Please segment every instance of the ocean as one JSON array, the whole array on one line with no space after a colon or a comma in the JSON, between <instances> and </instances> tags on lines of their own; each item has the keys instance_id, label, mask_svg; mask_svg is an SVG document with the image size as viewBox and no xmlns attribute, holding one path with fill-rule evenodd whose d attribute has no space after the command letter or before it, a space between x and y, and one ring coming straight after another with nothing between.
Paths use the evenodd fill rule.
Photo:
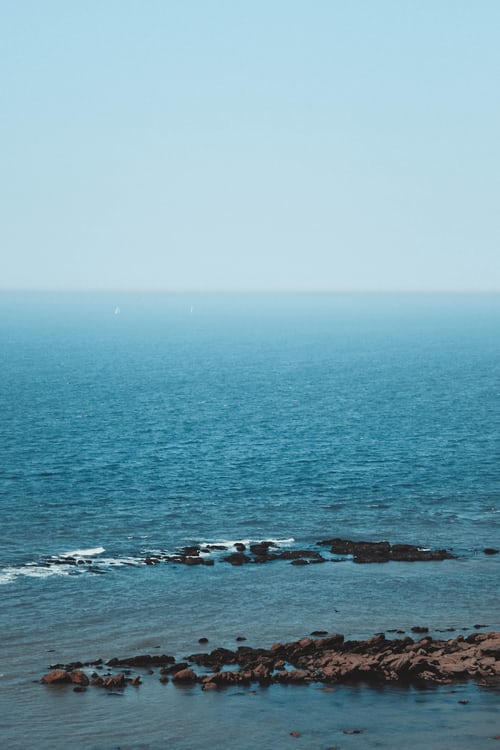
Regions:
<instances>
[{"instance_id":1,"label":"ocean","mask_svg":"<svg viewBox=\"0 0 500 750\"><path fill-rule=\"evenodd\" d=\"M212 692L160 683L158 672L144 675L142 686L117 692L42 686L39 680L52 664L146 654L172 653L177 660L201 650L198 640L208 638L208 648L236 648L238 637L254 647L298 639L318 629L356 639L398 629L410 635L413 626L425 626L435 638L500 629L500 555L483 552L500 546L500 295L7 293L0 296L0 746L14 750L81 748L87 750L199 750L206 746L255 750L259 748L396 748L472 750L491 747L500 734L499 687L484 688L470 682L430 688L367 685L236 687ZM351 557L326 553L326 564L296 566L285 560L235 566L223 561L227 551L211 549L212 565L189 566L161 559L187 545L222 546L271 540L282 550L317 549L317 541L334 537L408 544L452 551L454 559L432 562L355 564Z\"/></svg>"}]
</instances>

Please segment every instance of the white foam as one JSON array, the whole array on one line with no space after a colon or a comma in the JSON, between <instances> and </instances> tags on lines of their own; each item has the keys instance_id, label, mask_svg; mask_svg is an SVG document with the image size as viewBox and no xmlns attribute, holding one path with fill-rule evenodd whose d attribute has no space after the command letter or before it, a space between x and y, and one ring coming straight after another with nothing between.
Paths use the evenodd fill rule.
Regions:
<instances>
[{"instance_id":1,"label":"white foam","mask_svg":"<svg viewBox=\"0 0 500 750\"><path fill-rule=\"evenodd\" d=\"M80 549L68 552L61 555L62 558L67 557L86 557L98 555L104 552L105 548L101 546L93 548L87 549Z\"/></svg>"},{"instance_id":2,"label":"white foam","mask_svg":"<svg viewBox=\"0 0 500 750\"><path fill-rule=\"evenodd\" d=\"M53 575L69 575L69 566L63 566L59 565L52 567L48 568L44 567L29 567L27 566L21 569L20 570L19 574L29 577L36 578L46 578Z\"/></svg>"},{"instance_id":3,"label":"white foam","mask_svg":"<svg viewBox=\"0 0 500 750\"><path fill-rule=\"evenodd\" d=\"M141 564L144 560L144 558L130 557L126 557L122 558L100 558L99 563L100 567L107 566L113 567L130 566L137 566Z\"/></svg>"},{"instance_id":4,"label":"white foam","mask_svg":"<svg viewBox=\"0 0 500 750\"><path fill-rule=\"evenodd\" d=\"M61 566L41 567L35 566L32 564L27 564L18 568L12 567L4 568L0 574L0 585L3 585L11 583L21 576L33 578L46 578L55 575L69 575L69 566Z\"/></svg>"},{"instance_id":5,"label":"white foam","mask_svg":"<svg viewBox=\"0 0 500 750\"><path fill-rule=\"evenodd\" d=\"M11 583L17 576L16 569L8 568L3 570L0 574L0 585Z\"/></svg>"}]
</instances>

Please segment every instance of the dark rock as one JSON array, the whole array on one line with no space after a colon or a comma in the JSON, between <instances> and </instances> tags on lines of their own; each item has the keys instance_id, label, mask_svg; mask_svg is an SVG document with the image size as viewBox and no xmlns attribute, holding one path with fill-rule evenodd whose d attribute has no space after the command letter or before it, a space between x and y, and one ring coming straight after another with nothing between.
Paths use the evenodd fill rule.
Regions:
<instances>
[{"instance_id":1,"label":"dark rock","mask_svg":"<svg viewBox=\"0 0 500 750\"><path fill-rule=\"evenodd\" d=\"M200 653L191 655L186 659L191 663L217 669L222 665L237 664L237 654L233 651L223 648L218 648L209 653Z\"/></svg>"},{"instance_id":2,"label":"dark rock","mask_svg":"<svg viewBox=\"0 0 500 750\"><path fill-rule=\"evenodd\" d=\"M278 556L276 554L267 552L266 554L260 555L254 555L253 560L254 563L267 563L274 560L278 559Z\"/></svg>"},{"instance_id":3,"label":"dark rock","mask_svg":"<svg viewBox=\"0 0 500 750\"><path fill-rule=\"evenodd\" d=\"M334 538L316 542L318 545L325 546L329 546L332 552L336 554L353 554L353 550L352 546L355 542L338 538Z\"/></svg>"},{"instance_id":4,"label":"dark rock","mask_svg":"<svg viewBox=\"0 0 500 750\"><path fill-rule=\"evenodd\" d=\"M290 564L292 565L301 566L309 565L309 561L302 559L293 559Z\"/></svg>"},{"instance_id":5,"label":"dark rock","mask_svg":"<svg viewBox=\"0 0 500 750\"><path fill-rule=\"evenodd\" d=\"M425 626L414 626L411 628L411 632L416 633L421 633L419 634L427 633L429 632L429 628Z\"/></svg>"},{"instance_id":6,"label":"dark rock","mask_svg":"<svg viewBox=\"0 0 500 750\"><path fill-rule=\"evenodd\" d=\"M113 658L106 662L107 665L111 667L120 666L127 666L139 668L164 666L175 662L175 658L173 656L162 654L164 655L140 655L133 657L117 658Z\"/></svg>"},{"instance_id":7,"label":"dark rock","mask_svg":"<svg viewBox=\"0 0 500 750\"><path fill-rule=\"evenodd\" d=\"M446 550L433 550L419 547L414 545L402 544L394 544L391 549L391 560L407 562L426 561L436 561L456 558L453 554Z\"/></svg>"},{"instance_id":8,"label":"dark rock","mask_svg":"<svg viewBox=\"0 0 500 750\"><path fill-rule=\"evenodd\" d=\"M274 656L270 650L260 648L254 649L249 647L239 646L236 655L236 660L239 665L246 668L249 667L254 667L258 664L264 664L272 669L275 660Z\"/></svg>"},{"instance_id":9,"label":"dark rock","mask_svg":"<svg viewBox=\"0 0 500 750\"><path fill-rule=\"evenodd\" d=\"M288 560L292 560L300 558L304 558L322 560L324 559L320 553L316 551L308 550L285 550L278 555L279 559Z\"/></svg>"},{"instance_id":10,"label":"dark rock","mask_svg":"<svg viewBox=\"0 0 500 750\"><path fill-rule=\"evenodd\" d=\"M317 545L329 546L332 553L343 555L354 555L354 561L359 563L386 562L390 560L410 562L417 561L435 561L456 558L449 550L433 550L407 544L395 544L391 546L388 541L376 542L355 541L338 538L317 541Z\"/></svg>"},{"instance_id":11,"label":"dark rock","mask_svg":"<svg viewBox=\"0 0 500 750\"><path fill-rule=\"evenodd\" d=\"M485 555L492 555L499 554L500 551L498 549L492 548L486 548L483 550Z\"/></svg>"},{"instance_id":12,"label":"dark rock","mask_svg":"<svg viewBox=\"0 0 500 750\"><path fill-rule=\"evenodd\" d=\"M222 558L224 562L228 562L233 565L237 566L249 563L251 562L251 558L247 555L242 552L236 552Z\"/></svg>"},{"instance_id":13,"label":"dark rock","mask_svg":"<svg viewBox=\"0 0 500 750\"><path fill-rule=\"evenodd\" d=\"M200 644L204 644L208 643L208 638L204 637L200 637L198 641Z\"/></svg>"},{"instance_id":14,"label":"dark rock","mask_svg":"<svg viewBox=\"0 0 500 750\"><path fill-rule=\"evenodd\" d=\"M354 562L359 563L375 563L388 562L390 558L390 543L383 541L381 542L360 542L355 544L353 555Z\"/></svg>"},{"instance_id":15,"label":"dark rock","mask_svg":"<svg viewBox=\"0 0 500 750\"><path fill-rule=\"evenodd\" d=\"M276 548L276 543L269 541L260 541L262 542L254 543L250 544L250 551L255 555L266 555L270 548Z\"/></svg>"},{"instance_id":16,"label":"dark rock","mask_svg":"<svg viewBox=\"0 0 500 750\"><path fill-rule=\"evenodd\" d=\"M247 640L246 637L242 636L237 636L235 640L238 642L242 642Z\"/></svg>"},{"instance_id":17,"label":"dark rock","mask_svg":"<svg viewBox=\"0 0 500 750\"><path fill-rule=\"evenodd\" d=\"M187 546L181 549L181 556L186 557L199 556L200 552L200 547L198 546Z\"/></svg>"},{"instance_id":18,"label":"dark rock","mask_svg":"<svg viewBox=\"0 0 500 750\"><path fill-rule=\"evenodd\" d=\"M318 544L326 546L330 546L330 551L335 554L350 555L354 555L354 561L359 563L372 562L387 562L390 558L390 545L387 541L377 542L358 542L337 538L319 541Z\"/></svg>"},{"instance_id":19,"label":"dark rock","mask_svg":"<svg viewBox=\"0 0 500 750\"><path fill-rule=\"evenodd\" d=\"M184 669L186 669L190 666L187 662L180 662L169 667L164 667L160 668L160 674L164 675L169 674L174 674Z\"/></svg>"},{"instance_id":20,"label":"dark rock","mask_svg":"<svg viewBox=\"0 0 500 750\"><path fill-rule=\"evenodd\" d=\"M328 634L328 631L318 630L313 630L310 635L313 636L324 636Z\"/></svg>"},{"instance_id":21,"label":"dark rock","mask_svg":"<svg viewBox=\"0 0 500 750\"><path fill-rule=\"evenodd\" d=\"M246 549L246 545L240 542L238 542L233 545L236 551L241 552L245 551Z\"/></svg>"}]
</instances>

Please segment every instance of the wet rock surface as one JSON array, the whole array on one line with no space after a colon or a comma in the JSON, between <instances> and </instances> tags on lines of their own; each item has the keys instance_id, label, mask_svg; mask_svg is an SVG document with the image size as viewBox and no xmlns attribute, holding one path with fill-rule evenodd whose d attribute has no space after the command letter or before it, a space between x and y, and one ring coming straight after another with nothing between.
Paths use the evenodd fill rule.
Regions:
<instances>
[{"instance_id":1,"label":"wet rock surface","mask_svg":"<svg viewBox=\"0 0 500 750\"><path fill-rule=\"evenodd\" d=\"M484 685L500 683L500 631L481 633L476 632L466 637L460 635L450 640L434 639L428 635L418 640L409 637L389 639L381 632L366 640L348 640L340 633L317 638L307 637L288 643L276 643L269 648L253 648L240 645L236 650L218 648L206 653L195 653L178 663L173 656L140 656L109 659L107 667L137 667L152 673L153 668L159 668L160 682L167 682L170 674L174 684L189 686L199 684L204 691L232 685L269 684L305 685L313 682L326 684L359 683L448 684L458 680L474 679ZM88 685L119 691L129 685L140 686L141 675L130 675L127 669L114 674L109 672L102 676L94 672L89 675L82 668L96 663L75 662L59 666L42 677L41 682L48 686L68 684L83 688ZM423 626L418 626L423 633L428 629Z\"/></svg>"},{"instance_id":2,"label":"wet rock surface","mask_svg":"<svg viewBox=\"0 0 500 750\"><path fill-rule=\"evenodd\" d=\"M391 544L387 541L370 542L362 541L355 541L337 538L318 541L317 545L330 547L330 553L344 555L352 555L355 563L377 563L393 561L402 562L417 562L438 561L456 558L448 549L434 550L422 546L406 544Z\"/></svg>"},{"instance_id":3,"label":"wet rock surface","mask_svg":"<svg viewBox=\"0 0 500 750\"><path fill-rule=\"evenodd\" d=\"M173 552L164 551L144 552L118 559L102 557L99 550L92 558L70 554L48 556L35 563L29 563L29 567L65 567L68 574L75 575L85 573L109 573L114 566L147 566L152 569L166 563L195 568L211 567L221 562L235 566L268 563L286 563L296 566L303 566L315 563L338 562L349 559L357 563L412 562L428 562L452 559L456 557L449 549L432 549L426 546L401 543L392 544L387 541L356 541L334 537L318 541L311 548L295 547L292 540L281 542L270 540L235 542L224 544L192 544L180 547ZM487 547L480 551L489 557L499 553L499 549ZM476 554L479 550L471 550L470 554Z\"/></svg>"}]
</instances>

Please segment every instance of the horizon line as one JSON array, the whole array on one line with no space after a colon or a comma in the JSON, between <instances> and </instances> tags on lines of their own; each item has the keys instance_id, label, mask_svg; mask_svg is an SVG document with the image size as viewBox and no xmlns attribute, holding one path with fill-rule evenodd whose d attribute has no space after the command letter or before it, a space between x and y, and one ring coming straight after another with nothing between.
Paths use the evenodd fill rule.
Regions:
<instances>
[{"instance_id":1,"label":"horizon line","mask_svg":"<svg viewBox=\"0 0 500 750\"><path fill-rule=\"evenodd\" d=\"M427 289L423 288L405 289L390 288L382 289L366 288L362 289L324 288L278 288L274 289L244 288L213 288L205 289L196 287L192 288L123 288L117 287L101 288L85 287L81 288L75 287L64 288L60 287L49 288L39 287L0 287L0 294L11 293L75 294L79 293L84 294L247 294L251 295L258 294L306 294L370 295L500 295L500 288L484 289Z\"/></svg>"}]
</instances>

